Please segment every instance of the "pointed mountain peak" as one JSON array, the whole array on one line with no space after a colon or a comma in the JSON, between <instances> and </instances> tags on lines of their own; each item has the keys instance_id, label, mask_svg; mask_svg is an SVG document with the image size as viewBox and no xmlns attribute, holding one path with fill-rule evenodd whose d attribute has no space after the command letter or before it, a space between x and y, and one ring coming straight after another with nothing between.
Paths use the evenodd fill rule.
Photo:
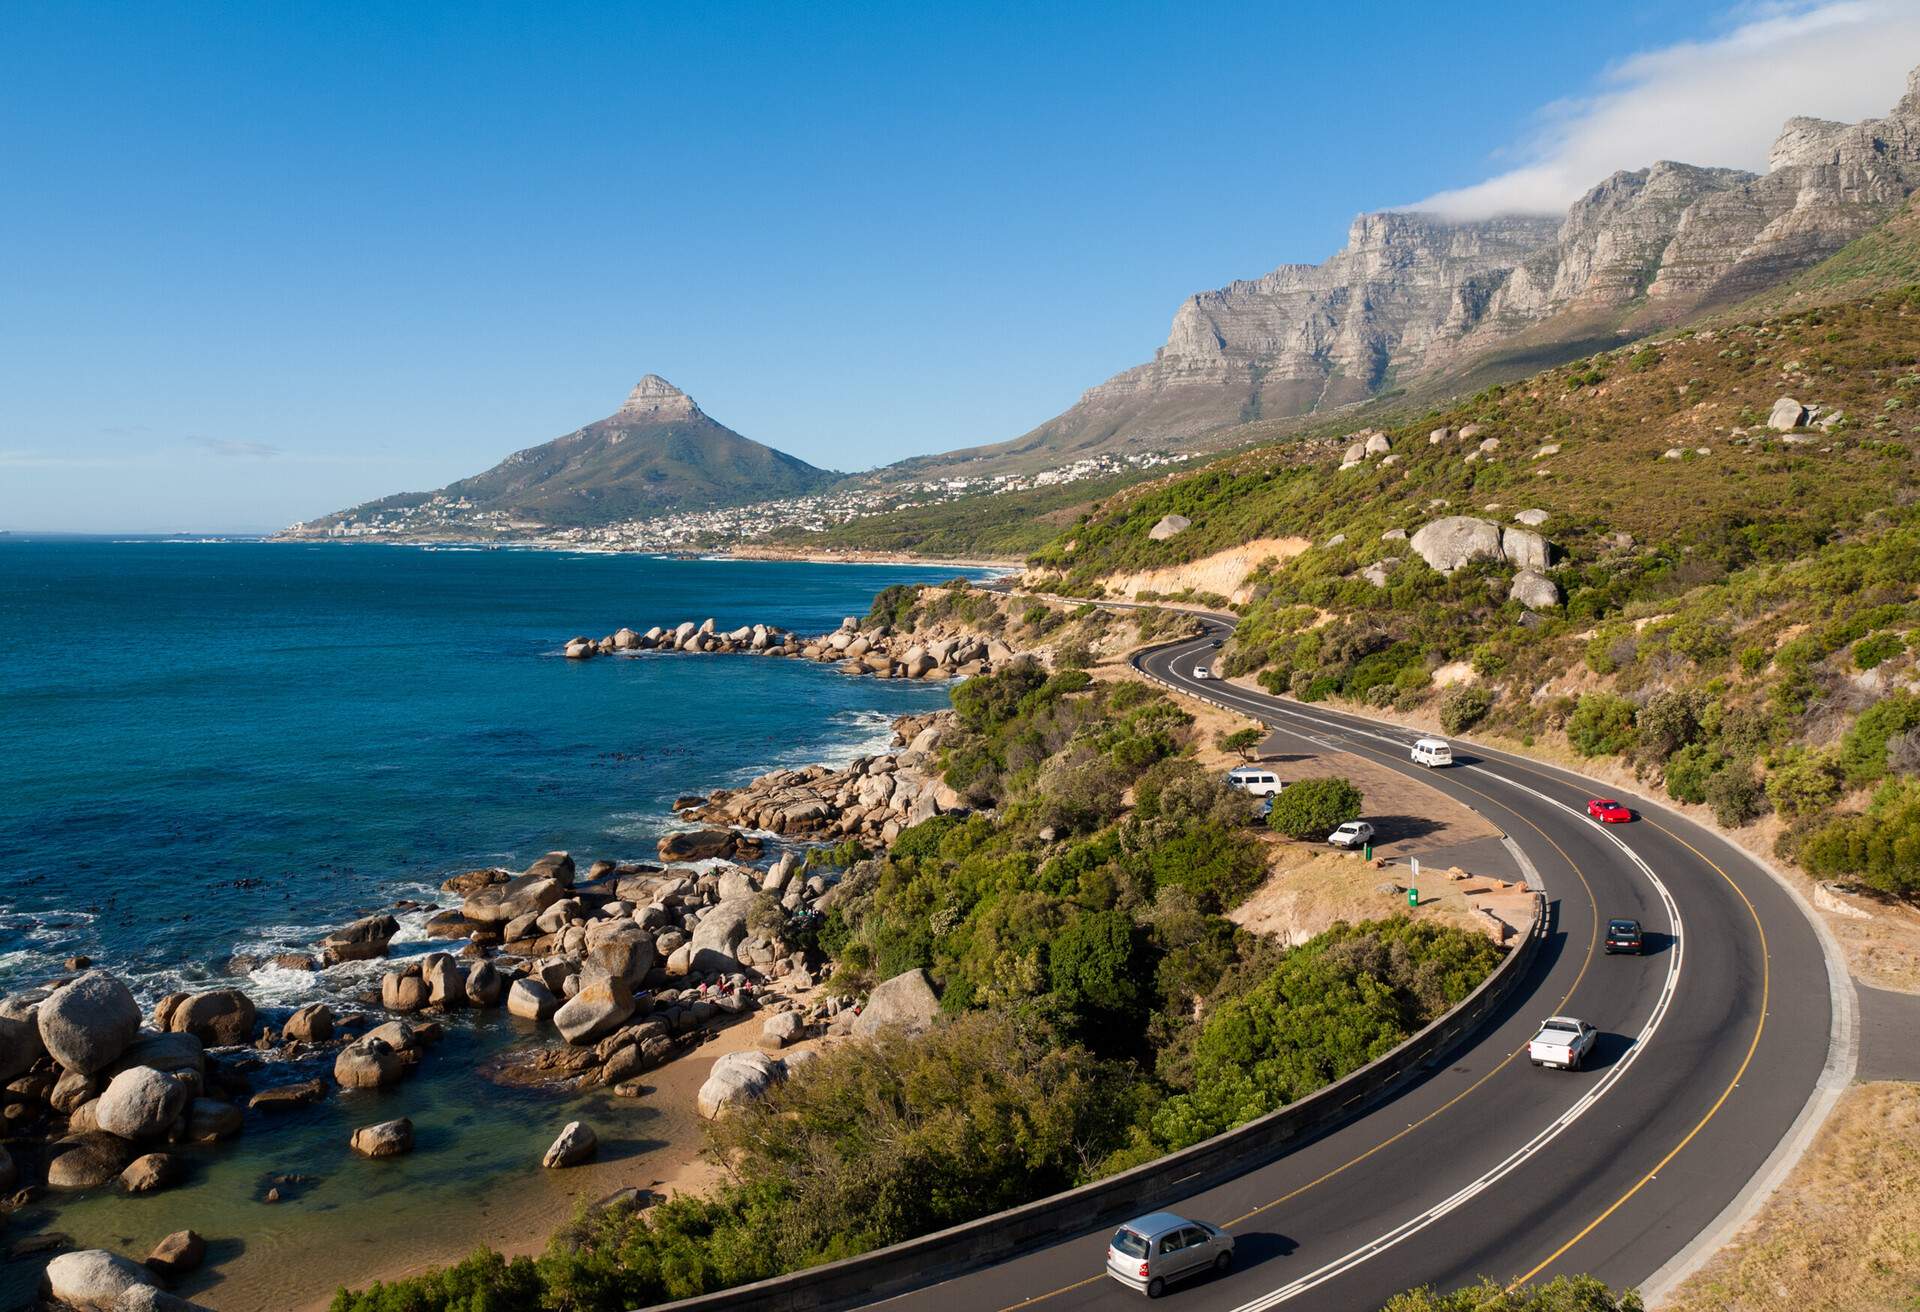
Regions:
<instances>
[{"instance_id":1,"label":"pointed mountain peak","mask_svg":"<svg viewBox=\"0 0 1920 1312\"><path fill-rule=\"evenodd\" d=\"M655 374L648 374L632 389L618 413L618 418L661 421L689 418L700 412L692 398L669 382Z\"/></svg>"}]
</instances>

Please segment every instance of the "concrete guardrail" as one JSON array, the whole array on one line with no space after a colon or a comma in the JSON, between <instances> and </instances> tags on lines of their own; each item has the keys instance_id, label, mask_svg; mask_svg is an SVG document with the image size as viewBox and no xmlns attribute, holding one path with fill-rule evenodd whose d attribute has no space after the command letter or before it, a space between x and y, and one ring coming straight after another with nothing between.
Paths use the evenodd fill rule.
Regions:
<instances>
[{"instance_id":1,"label":"concrete guardrail","mask_svg":"<svg viewBox=\"0 0 1920 1312\"><path fill-rule=\"evenodd\" d=\"M868 1253L742 1286L656 1306L655 1312L712 1312L750 1308L770 1312L851 1307L938 1282L1118 1222L1247 1173L1386 1098L1450 1052L1505 1007L1527 975L1549 930L1546 896L1535 893L1532 924L1510 953L1464 1001L1390 1052L1309 1096L1201 1143L1081 1187ZM1090 1244L1088 1273L1098 1273L1097 1255Z\"/></svg>"}]
</instances>

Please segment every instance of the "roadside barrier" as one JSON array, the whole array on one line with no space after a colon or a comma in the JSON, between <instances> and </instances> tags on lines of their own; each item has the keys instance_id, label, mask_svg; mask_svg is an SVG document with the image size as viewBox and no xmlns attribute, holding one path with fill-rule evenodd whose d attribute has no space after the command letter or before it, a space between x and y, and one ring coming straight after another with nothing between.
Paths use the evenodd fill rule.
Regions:
<instances>
[{"instance_id":1,"label":"roadside barrier","mask_svg":"<svg viewBox=\"0 0 1920 1312\"><path fill-rule=\"evenodd\" d=\"M655 1306L655 1312L711 1312L748 1308L771 1312L853 1307L933 1284L1108 1226L1247 1173L1375 1106L1439 1063L1508 1004L1524 981L1549 931L1546 896L1535 892L1532 922L1523 938L1466 999L1386 1055L1298 1101L1203 1142L1085 1186L871 1252L743 1286ZM1087 1275L1100 1273L1098 1246L1089 1238Z\"/></svg>"}]
</instances>

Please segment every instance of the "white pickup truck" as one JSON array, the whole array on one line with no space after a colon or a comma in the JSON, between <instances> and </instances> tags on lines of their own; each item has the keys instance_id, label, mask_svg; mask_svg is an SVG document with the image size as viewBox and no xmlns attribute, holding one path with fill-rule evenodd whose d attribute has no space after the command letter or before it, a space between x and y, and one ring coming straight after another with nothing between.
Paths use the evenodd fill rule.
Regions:
<instances>
[{"instance_id":1,"label":"white pickup truck","mask_svg":"<svg viewBox=\"0 0 1920 1312\"><path fill-rule=\"evenodd\" d=\"M1594 1026L1576 1018L1557 1016L1546 1019L1528 1047L1529 1058L1533 1065L1579 1070L1597 1040L1598 1032Z\"/></svg>"}]
</instances>

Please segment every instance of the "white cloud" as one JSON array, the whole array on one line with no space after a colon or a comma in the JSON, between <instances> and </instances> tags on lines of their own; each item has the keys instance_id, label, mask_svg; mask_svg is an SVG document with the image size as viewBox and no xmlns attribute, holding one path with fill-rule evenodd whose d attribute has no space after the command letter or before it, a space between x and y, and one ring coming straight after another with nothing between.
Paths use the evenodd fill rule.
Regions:
<instances>
[{"instance_id":1,"label":"white cloud","mask_svg":"<svg viewBox=\"0 0 1920 1312\"><path fill-rule=\"evenodd\" d=\"M1904 92L1908 73L1920 60L1920 6L1909 0L1830 0L1826 3L1748 5L1737 11L1724 35L1633 55L1607 71L1601 90L1584 99L1558 102L1541 110L1539 130L1510 152L1526 162L1479 184L1440 193L1409 207L1468 219L1499 213L1558 213L1615 170L1643 168L1660 159L1765 172L1769 147L1787 117L1802 115L1850 122L1885 115Z\"/></svg>"}]
</instances>

